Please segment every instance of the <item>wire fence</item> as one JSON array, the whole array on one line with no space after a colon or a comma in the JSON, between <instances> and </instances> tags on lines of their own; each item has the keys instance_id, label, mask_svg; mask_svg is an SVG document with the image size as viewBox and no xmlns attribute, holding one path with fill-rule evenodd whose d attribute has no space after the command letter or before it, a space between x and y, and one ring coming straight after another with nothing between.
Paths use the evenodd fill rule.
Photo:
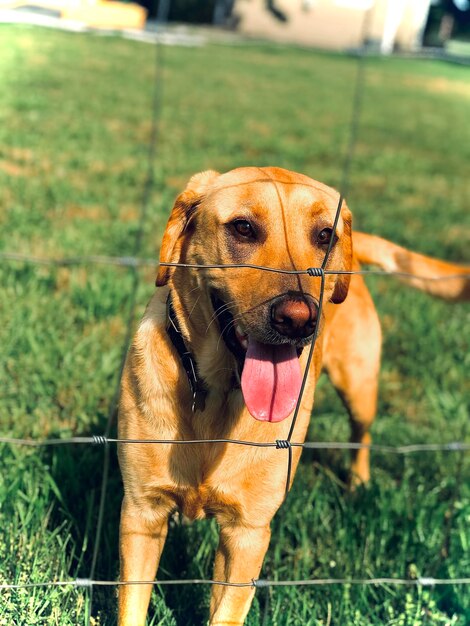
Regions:
<instances>
[{"instance_id":1,"label":"wire fence","mask_svg":"<svg viewBox=\"0 0 470 626\"><path fill-rule=\"evenodd\" d=\"M322 586L345 585L361 585L374 586L387 585L420 587L429 587L451 585L470 585L470 577L464 577L449 579L442 579L430 577L418 577L414 579L383 577L375 578L324 578L281 581L277 580L255 579L250 581L237 583L207 579L189 579L130 581L96 580L79 578L66 581L51 581L42 583L0 584L0 589L9 590L28 588L63 587L69 587L73 589L80 588L88 589L94 586L109 587L118 587L136 585L177 586L188 585L209 585L244 588L249 587L260 588L294 586Z\"/></svg>"},{"instance_id":2,"label":"wire fence","mask_svg":"<svg viewBox=\"0 0 470 626\"><path fill-rule=\"evenodd\" d=\"M91 436L80 436L65 438L55 438L40 440L0 436L0 443L30 447L65 446L63 445L86 444L102 445L113 444L193 445L204 444L231 444L267 448L286 449L285 440L277 440L273 442L261 442L226 438L212 439L179 440L171 439L132 439L114 438L103 435L93 435ZM470 450L470 443L460 441L443 443L408 444L395 446L379 444L368 444L349 442L325 441L307 441L303 442L290 442L290 446L306 449L333 449L351 451L364 449L383 454L390 454L405 455L423 452L462 452Z\"/></svg>"},{"instance_id":3,"label":"wire fence","mask_svg":"<svg viewBox=\"0 0 470 626\"><path fill-rule=\"evenodd\" d=\"M160 439L123 439L111 437L117 410L120 376L108 408L106 426L103 434L62 438L34 439L1 436L0 443L21 446L38 447L74 445L104 446L101 489L95 538L88 578L76 578L72 580L17 583L0 583L0 589L7 590L58 587L85 589L89 593L88 618L90 624L93 610L93 587L117 587L127 585L212 585L261 588L291 586L322 586L343 585L432 587L443 585L470 585L470 577L440 578L421 576L409 579L388 577L354 578L320 578L300 580L275 580L255 579L239 582L204 579L151 580L137 581L97 580L95 576L101 543L110 465L110 444L123 445L189 445L216 444L248 446L286 450L288 455L285 496L288 492L291 480L293 448L357 451L363 448L379 454L409 455L428 452L463 453L470 451L470 443L459 441L444 443L417 443L393 446L389 445L330 441L311 441L297 442L292 439L319 332L320 324L316 324L310 345L300 391L287 438L283 440L262 442L233 439L176 440ZM158 265L153 259L139 258L137 254L140 248L153 185L158 142L163 78L163 47L157 40L155 62L155 81L151 117L152 125L148 146L147 171L143 186L139 222L130 256L117 257L103 256L86 256L59 258L41 257L13 252L0 252L0 259L5 263L17 262L44 266L67 267L83 265L107 265L128 268L132 273L132 283L126 327L127 331L121 350L120 375L123 369L127 350L131 339L132 325L136 310L139 279L138 269L142 267L154 267ZM358 56L349 139L344 160L340 193L333 226L333 234L320 267L292 270L249 264L216 264L160 263L165 266L183 270L232 269L255 269L261 272L303 275L319 278L321 282L318 312L319 320L324 306L325 276L338 274L392 276L430 281L441 281L457 279L470 279L470 272L444 276L420 276L406 272L365 269L349 271L327 268L349 180L350 170L357 138L364 87L365 71L365 54ZM170 0L161 0L157 19L160 25L166 22L171 4ZM366 13L363 29L365 40L371 13ZM459 489L461 480L460 474L457 479Z\"/></svg>"},{"instance_id":4,"label":"wire fence","mask_svg":"<svg viewBox=\"0 0 470 626\"><path fill-rule=\"evenodd\" d=\"M0 260L25 263L35 265L40 265L60 267L66 267L88 265L105 265L135 268L144 267L150 267L156 269L160 266L201 270L218 269L256 269L261 271L291 275L301 275L320 276L320 268L308 268L300 270L291 270L245 263L235 264L204 264L163 262L159 263L153 259L148 259L131 256L120 257L106 256L65 257L61 258L47 257L39 257L31 255L7 252L0 252ZM358 275L365 276L370 275L395 277L399 278L433 282L456 280L470 280L470 273L465 272L438 276L425 275L395 270L370 269L352 270L337 270L329 268L323 270L325 275Z\"/></svg>"}]
</instances>

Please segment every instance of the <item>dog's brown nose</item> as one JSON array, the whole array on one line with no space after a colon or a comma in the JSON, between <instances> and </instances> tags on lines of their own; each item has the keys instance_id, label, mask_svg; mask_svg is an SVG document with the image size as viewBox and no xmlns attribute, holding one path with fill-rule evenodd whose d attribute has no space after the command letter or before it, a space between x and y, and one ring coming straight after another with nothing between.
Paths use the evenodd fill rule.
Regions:
<instances>
[{"instance_id":1,"label":"dog's brown nose","mask_svg":"<svg viewBox=\"0 0 470 626\"><path fill-rule=\"evenodd\" d=\"M317 320L318 310L316 303L311 296L303 294L297 296L283 296L271 305L271 326L280 334L292 338L303 338L308 337L313 334Z\"/></svg>"}]
</instances>

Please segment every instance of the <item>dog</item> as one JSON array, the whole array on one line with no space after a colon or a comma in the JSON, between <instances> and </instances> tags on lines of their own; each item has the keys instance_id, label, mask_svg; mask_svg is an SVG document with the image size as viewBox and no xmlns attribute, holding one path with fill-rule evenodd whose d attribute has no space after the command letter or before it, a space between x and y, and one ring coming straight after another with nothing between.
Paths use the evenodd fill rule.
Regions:
<instances>
[{"instance_id":1,"label":"dog","mask_svg":"<svg viewBox=\"0 0 470 626\"><path fill-rule=\"evenodd\" d=\"M468 269L411 252L378 237L351 231L351 213L344 202L335 230L334 221L339 199L339 192L306 176L282 169L245 167L222 174L209 170L193 176L174 204L162 241L160 262L210 265L229 264L243 267L194 269L159 265L155 290L129 351L122 378L119 414L119 439L203 440L225 438L267 443L287 438L307 359L308 347L317 326L317 338L291 441L304 442L311 414L316 382L323 368L348 408L352 430L351 442L371 444L370 428L375 416L382 333L373 302L361 275L325 274L323 305L319 311L321 278L305 274L269 273L245 265L253 264L290 271L320 266L331 243L327 268L349 272L368 264L410 275L406 282L433 295L453 301L469 298ZM240 583L257 579L270 539L270 522L284 499L286 480L286 454L275 448L216 443L183 445L122 443L117 447L124 488L120 528L121 582L153 581L165 542L170 514L176 509L192 520L214 515L221 529L214 569L213 580ZM210 625L243 624L254 594L254 588L213 585L210 608ZM144 626L152 585L129 585L119 588L119 626ZM366 446L353 453L351 471L353 485L369 481L369 452ZM291 483L302 451L293 446ZM425 280L419 276L440 278L449 276L449 280Z\"/></svg>"}]
</instances>

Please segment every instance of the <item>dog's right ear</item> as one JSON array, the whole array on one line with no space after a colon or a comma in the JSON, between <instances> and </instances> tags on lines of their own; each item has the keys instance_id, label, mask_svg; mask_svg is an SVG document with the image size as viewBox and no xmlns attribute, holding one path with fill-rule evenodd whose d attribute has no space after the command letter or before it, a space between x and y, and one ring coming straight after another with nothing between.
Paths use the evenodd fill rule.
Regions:
<instances>
[{"instance_id":1,"label":"dog's right ear","mask_svg":"<svg viewBox=\"0 0 470 626\"><path fill-rule=\"evenodd\" d=\"M201 202L210 185L220 174L212 170L208 170L195 175L190 179L186 188L177 198L169 218L166 229L164 234L160 251L160 263L165 262L178 262L185 232L190 220ZM163 286L167 284L173 268L170 267L160 266L158 270L156 281L156 286Z\"/></svg>"}]
</instances>

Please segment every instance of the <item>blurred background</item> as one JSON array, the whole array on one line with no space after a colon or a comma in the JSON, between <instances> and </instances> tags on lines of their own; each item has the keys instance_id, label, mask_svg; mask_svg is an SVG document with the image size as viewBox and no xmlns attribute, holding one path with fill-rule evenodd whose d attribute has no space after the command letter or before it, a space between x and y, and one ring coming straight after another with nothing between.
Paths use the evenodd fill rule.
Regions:
<instances>
[{"instance_id":1,"label":"blurred background","mask_svg":"<svg viewBox=\"0 0 470 626\"><path fill-rule=\"evenodd\" d=\"M160 241L174 198L194 172L210 168L224 171L242 165L274 165L296 170L338 188L344 184L345 157L354 138L346 192L356 228L377 234L418 251L469 265L470 233L468 166L470 155L470 3L465 0L217 0L162 0L157 4L74 0L0 1L0 437L63 438L115 432L114 407L122 355L152 293ZM468 453L437 451L404 456L373 453L371 484L351 495L344 484L349 455L341 449L304 454L290 498L273 522L273 538L261 576L270 579L404 577L431 576L446 579L468 576L470 569L470 470ZM103 465L104 447L78 444L32 448L0 442L0 584L50 583L91 577L113 581L118 577L117 534L122 488L113 445L109 446L109 467ZM373 428L374 442L388 444L468 442L469 308L464 304L449 305L406 288L391 277L366 278L382 318L384 342L378 417ZM470 586L451 584L436 587L344 585L258 590L247 625L459 625L470 623ZM0 625L115 625L116 589L48 585L36 588L0 589ZM204 521L188 526L175 516L159 573L160 579L210 578L218 532L214 522ZM148 623L173 626L206 623L210 590L205 586L156 587ZM347 441L349 433L348 417L325 377L320 379L308 440ZM118 256L149 260L143 267L112 265ZM99 510L103 512L102 532L98 532Z\"/></svg>"},{"instance_id":2,"label":"blurred background","mask_svg":"<svg viewBox=\"0 0 470 626\"><path fill-rule=\"evenodd\" d=\"M333 50L345 50L367 45L383 53L398 51L416 52L421 49L440 49L469 56L468 43L470 39L470 0L205 0L165 0L160 7L171 24L211 25L244 36L257 37L273 41L293 43ZM88 27L112 29L150 31L154 28L159 5L157 0L142 0L138 3L109 0L0 0L3 21L11 20L73 28ZM372 10L372 17L366 33L363 28L364 14Z\"/></svg>"}]
</instances>

